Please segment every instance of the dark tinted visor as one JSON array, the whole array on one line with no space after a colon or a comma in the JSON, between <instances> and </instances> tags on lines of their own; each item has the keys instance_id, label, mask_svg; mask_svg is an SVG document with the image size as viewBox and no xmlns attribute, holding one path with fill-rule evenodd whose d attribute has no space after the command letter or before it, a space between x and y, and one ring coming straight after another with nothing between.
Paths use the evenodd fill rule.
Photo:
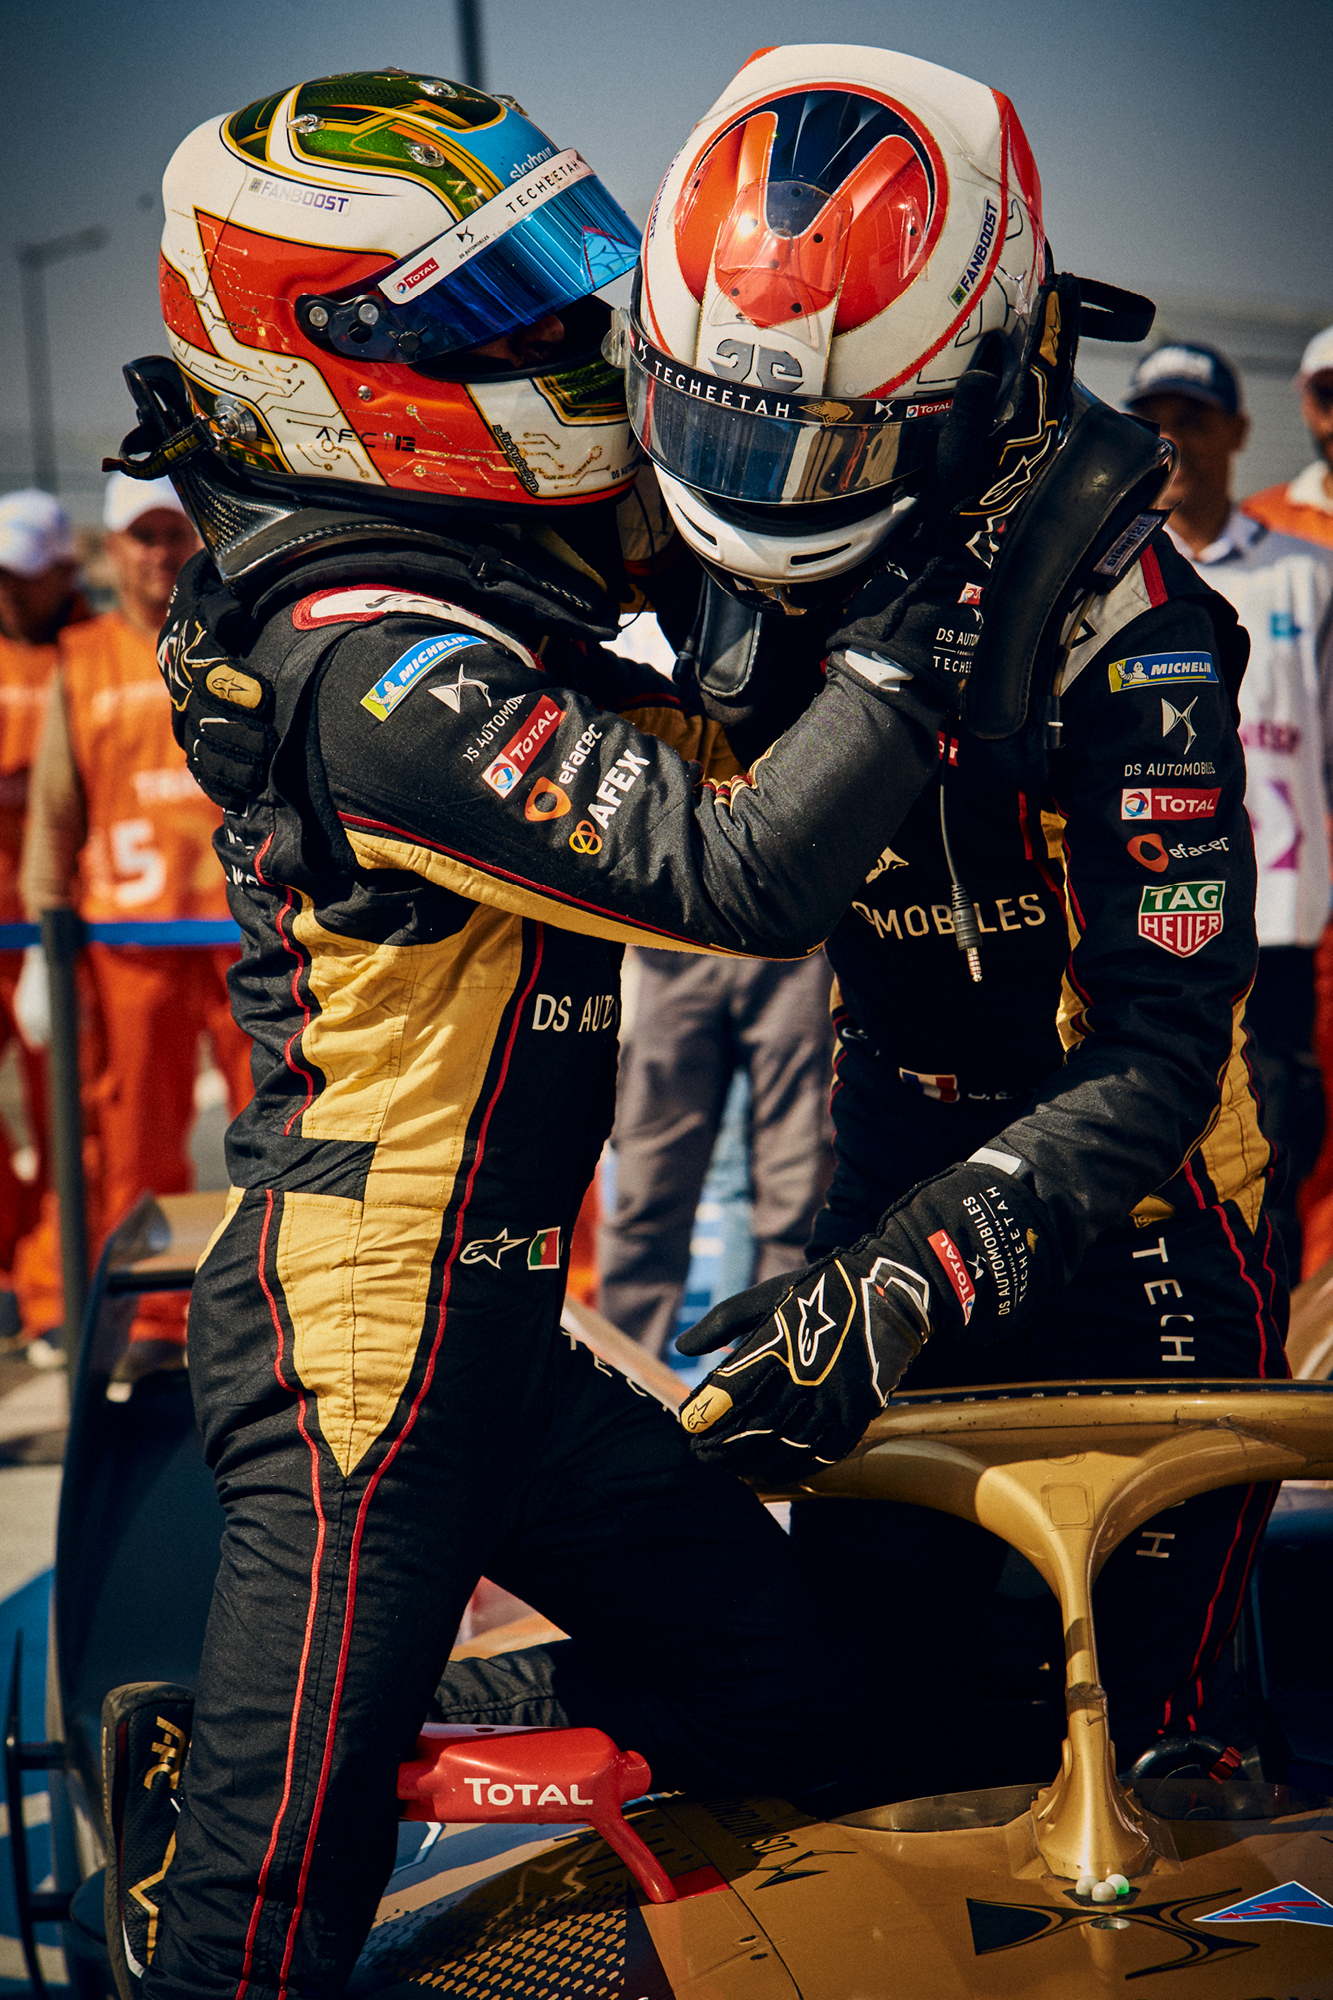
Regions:
<instances>
[{"instance_id":1,"label":"dark tinted visor","mask_svg":"<svg viewBox=\"0 0 1333 2000\"><path fill-rule=\"evenodd\" d=\"M736 384L680 364L655 348L632 323L627 330L627 400L634 433L657 464L692 488L719 498L761 505L839 500L869 490L900 484L933 468L939 431L951 406L951 398L896 400L796 396L744 383Z\"/></svg>"}]
</instances>

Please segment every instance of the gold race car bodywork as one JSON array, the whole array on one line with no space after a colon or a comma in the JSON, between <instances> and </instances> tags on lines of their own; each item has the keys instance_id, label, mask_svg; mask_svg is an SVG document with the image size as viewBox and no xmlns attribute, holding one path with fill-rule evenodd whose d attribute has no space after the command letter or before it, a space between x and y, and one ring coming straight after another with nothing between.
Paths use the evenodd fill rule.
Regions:
<instances>
[{"instance_id":1,"label":"gold race car bodywork","mask_svg":"<svg viewBox=\"0 0 1333 2000\"><path fill-rule=\"evenodd\" d=\"M1065 1626L1067 1738L1054 1782L904 1802L821 1822L779 1800L655 1801L628 1816L673 1879L678 1901L650 1903L609 1848L591 1833L508 1828L517 1843L490 1858L463 1859L477 1828L444 1828L427 1859L392 1880L352 1987L359 1994L407 1988L493 2000L949 2000L1015 1993L1066 2000L1150 1979L1146 1994L1224 2000L1333 2000L1333 1808L1323 1799L1255 1781L1126 1787L1116 1778L1091 1611L1091 1584L1112 1549L1147 1518L1199 1491L1255 1480L1333 1478L1333 1385L1058 1384L897 1397L850 1458L801 1490L937 1506L999 1534L1036 1566L1059 1600Z\"/></svg>"}]
</instances>

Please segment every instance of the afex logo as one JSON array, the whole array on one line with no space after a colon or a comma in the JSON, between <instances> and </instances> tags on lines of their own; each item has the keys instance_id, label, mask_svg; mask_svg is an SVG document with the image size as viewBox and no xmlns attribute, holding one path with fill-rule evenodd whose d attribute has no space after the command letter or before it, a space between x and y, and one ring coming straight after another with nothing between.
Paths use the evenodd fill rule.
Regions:
<instances>
[{"instance_id":1,"label":"afex logo","mask_svg":"<svg viewBox=\"0 0 1333 2000\"><path fill-rule=\"evenodd\" d=\"M565 714L550 697L543 695L521 729L505 746L483 773L484 782L503 796L509 795Z\"/></svg>"},{"instance_id":2,"label":"afex logo","mask_svg":"<svg viewBox=\"0 0 1333 2000\"><path fill-rule=\"evenodd\" d=\"M1187 821L1214 817L1221 788L1185 788L1172 790L1134 788L1122 790L1121 816L1123 820L1146 820Z\"/></svg>"}]
</instances>

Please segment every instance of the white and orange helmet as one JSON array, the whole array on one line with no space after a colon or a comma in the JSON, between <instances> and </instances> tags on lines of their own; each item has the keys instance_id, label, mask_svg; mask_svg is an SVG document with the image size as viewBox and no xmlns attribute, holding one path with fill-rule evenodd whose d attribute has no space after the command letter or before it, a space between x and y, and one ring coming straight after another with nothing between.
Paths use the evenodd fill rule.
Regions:
<instances>
[{"instance_id":1,"label":"white and orange helmet","mask_svg":"<svg viewBox=\"0 0 1333 2000\"><path fill-rule=\"evenodd\" d=\"M160 282L165 324L193 409L214 424L218 451L239 479L337 499L462 504L503 509L584 504L627 492L642 461L626 420L621 384L599 355L609 311L592 295L635 265L639 233L575 149L559 150L512 100L433 76L384 69L326 77L274 92L229 116L210 118L180 144L165 173ZM567 336L554 359L522 368L476 358L476 347L556 311Z\"/></svg>"},{"instance_id":2,"label":"white and orange helmet","mask_svg":"<svg viewBox=\"0 0 1333 2000\"><path fill-rule=\"evenodd\" d=\"M928 476L955 387L985 335L1000 335L1007 353L996 422L1005 419L1005 389L1017 378L1046 267L1040 184L1027 139L1007 97L974 81L909 56L869 47L812 44L775 48L753 56L698 125L667 173L648 223L636 300L621 338L633 427L657 466L669 509L684 538L705 561L769 585L818 580L854 568L883 538L898 504Z\"/></svg>"}]
</instances>

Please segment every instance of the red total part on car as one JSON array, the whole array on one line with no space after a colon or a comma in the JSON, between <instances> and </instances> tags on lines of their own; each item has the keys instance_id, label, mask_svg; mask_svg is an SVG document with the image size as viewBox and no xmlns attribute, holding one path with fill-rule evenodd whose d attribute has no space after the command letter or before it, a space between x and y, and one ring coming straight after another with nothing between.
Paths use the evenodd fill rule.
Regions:
<instances>
[{"instance_id":1,"label":"red total part on car","mask_svg":"<svg viewBox=\"0 0 1333 2000\"><path fill-rule=\"evenodd\" d=\"M614 1849L653 1903L675 1902L679 1896L664 1868L623 1816L622 1806L650 1790L651 1770L643 1756L622 1750L599 1729L425 1724L417 1742L415 1758L399 1766L397 1790L402 1818L409 1821L559 1823L586 1821Z\"/></svg>"}]
</instances>

